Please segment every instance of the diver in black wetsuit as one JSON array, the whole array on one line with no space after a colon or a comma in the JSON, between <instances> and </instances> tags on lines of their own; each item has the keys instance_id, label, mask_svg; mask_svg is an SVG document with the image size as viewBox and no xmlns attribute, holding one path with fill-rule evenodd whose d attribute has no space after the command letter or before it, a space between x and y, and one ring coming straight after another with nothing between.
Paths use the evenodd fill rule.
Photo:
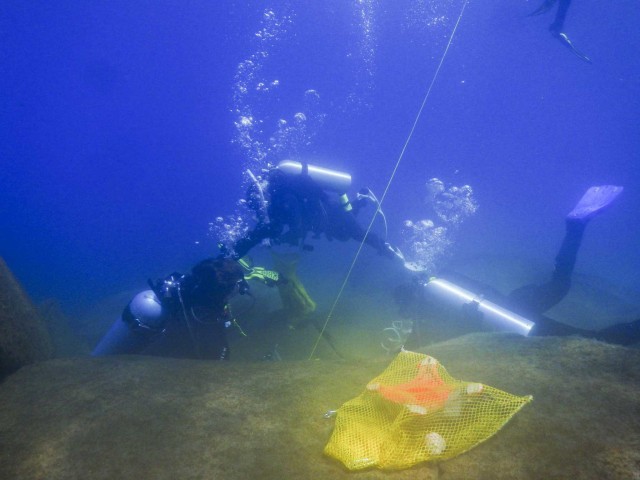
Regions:
<instances>
[{"instance_id":1,"label":"diver in black wetsuit","mask_svg":"<svg viewBox=\"0 0 640 480\"><path fill-rule=\"evenodd\" d=\"M352 204L344 192L350 183L350 175L298 162L286 160L268 172L268 184L266 192L262 192L259 184L252 185L247 196L250 207L256 211L258 223L246 236L237 241L233 248L234 258L242 258L256 245L267 239L276 244L287 244L300 247L304 250L313 250L312 246L306 243L307 237L318 238L323 235L329 240L347 241L351 239L362 241L374 248L382 255L392 258L401 258L400 252L371 231L365 238L365 229L356 221L356 214L366 201L363 194ZM333 196L326 191L331 190L340 194Z\"/></svg>"},{"instance_id":2,"label":"diver in black wetsuit","mask_svg":"<svg viewBox=\"0 0 640 480\"><path fill-rule=\"evenodd\" d=\"M93 351L92 356L128 354L139 354L170 357L221 360L229 359L229 348L226 337L226 330L233 321L228 305L230 297L237 291L243 293L248 288L244 279L244 270L236 261L226 258L208 258L193 266L191 273L183 275L175 273L151 286L152 289L138 293L125 308L122 314L103 337Z\"/></svg>"},{"instance_id":3,"label":"diver in black wetsuit","mask_svg":"<svg viewBox=\"0 0 640 480\"><path fill-rule=\"evenodd\" d=\"M592 63L590 58L576 48L568 37L564 30L564 24L571 0L545 0L543 4L540 7L530 14L531 16L545 13L552 8L557 1L558 5L555 18L549 29L553 36L555 37L571 50L578 58L588 63Z\"/></svg>"},{"instance_id":4,"label":"diver in black wetsuit","mask_svg":"<svg viewBox=\"0 0 640 480\"><path fill-rule=\"evenodd\" d=\"M540 285L527 285L515 290L505 298L494 289L454 273L445 273L441 276L454 284L475 292L476 296L490 301L536 323L528 334L532 336L557 336L578 335L620 345L629 345L640 341L640 319L631 322L617 324L598 331L582 329L559 322L543 315L548 310L561 301L569 291L571 284L571 278L586 225L590 219L609 205L622 192L622 187L605 186L590 188L566 219L566 232L560 249L556 257L555 267L550 281ZM426 294L425 284L413 284L410 288L402 287L396 290L396 300L405 316L420 320L419 316L429 309L434 300ZM462 310L467 314L473 309L466 309L471 303L464 303Z\"/></svg>"},{"instance_id":5,"label":"diver in black wetsuit","mask_svg":"<svg viewBox=\"0 0 640 480\"><path fill-rule=\"evenodd\" d=\"M549 30L555 35L560 34L564 29L564 24L569 7L571 3L571 0L559 0L555 18L553 23L550 25ZM549 3L548 0L544 3Z\"/></svg>"}]
</instances>

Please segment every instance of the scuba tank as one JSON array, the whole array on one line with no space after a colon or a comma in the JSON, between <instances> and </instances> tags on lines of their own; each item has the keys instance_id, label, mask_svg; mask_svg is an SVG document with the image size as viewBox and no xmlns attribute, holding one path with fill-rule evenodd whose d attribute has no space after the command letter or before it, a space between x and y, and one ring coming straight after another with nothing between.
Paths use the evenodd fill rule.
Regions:
<instances>
[{"instance_id":1,"label":"scuba tank","mask_svg":"<svg viewBox=\"0 0 640 480\"><path fill-rule=\"evenodd\" d=\"M323 189L333 191L342 194L346 192L351 187L351 175L347 173L296 161L290 160L284 160L279 162L276 168L282 172L290 176L307 175L319 186Z\"/></svg>"},{"instance_id":2,"label":"scuba tank","mask_svg":"<svg viewBox=\"0 0 640 480\"><path fill-rule=\"evenodd\" d=\"M470 315L486 322L502 330L513 332L527 337L534 324L533 322L521 316L486 299L481 295L476 294L444 279L435 278L431 278L424 286L426 290L431 296L460 309L465 315Z\"/></svg>"}]
</instances>

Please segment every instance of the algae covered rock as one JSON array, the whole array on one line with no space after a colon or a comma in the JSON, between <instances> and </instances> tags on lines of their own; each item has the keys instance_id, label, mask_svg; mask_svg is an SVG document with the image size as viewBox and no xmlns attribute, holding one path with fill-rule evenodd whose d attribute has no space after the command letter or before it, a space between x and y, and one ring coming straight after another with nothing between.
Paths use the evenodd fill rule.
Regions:
<instances>
[{"instance_id":1,"label":"algae covered rock","mask_svg":"<svg viewBox=\"0 0 640 480\"><path fill-rule=\"evenodd\" d=\"M39 313L4 261L0 257L0 380L22 367L36 361L48 359L52 356L53 348L48 331Z\"/></svg>"}]
</instances>

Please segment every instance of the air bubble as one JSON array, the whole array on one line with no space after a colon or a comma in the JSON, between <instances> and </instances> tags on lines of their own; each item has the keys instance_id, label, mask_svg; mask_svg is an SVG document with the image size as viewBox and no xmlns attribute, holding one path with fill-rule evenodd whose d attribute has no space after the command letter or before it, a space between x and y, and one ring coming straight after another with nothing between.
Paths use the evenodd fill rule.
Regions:
<instances>
[{"instance_id":1,"label":"air bubble","mask_svg":"<svg viewBox=\"0 0 640 480\"><path fill-rule=\"evenodd\" d=\"M447 187L444 182L436 178L432 178L425 184L426 194L424 204L436 215L434 219L428 218L416 221L405 220L403 225L404 253L407 259L415 268L432 274L436 272L441 261L448 253L454 242L454 236L461 223L476 212L478 205L473 196L473 189L468 185Z\"/></svg>"}]
</instances>

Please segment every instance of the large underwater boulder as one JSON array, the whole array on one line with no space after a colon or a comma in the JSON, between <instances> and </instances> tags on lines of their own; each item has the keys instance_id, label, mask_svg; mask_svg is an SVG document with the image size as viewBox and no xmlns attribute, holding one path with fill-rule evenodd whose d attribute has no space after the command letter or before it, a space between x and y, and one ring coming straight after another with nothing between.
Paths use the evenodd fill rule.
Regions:
<instances>
[{"instance_id":1,"label":"large underwater boulder","mask_svg":"<svg viewBox=\"0 0 640 480\"><path fill-rule=\"evenodd\" d=\"M77 333L76 328L73 328L68 317L63 311L59 303L53 299L48 299L38 305L38 309L46 325L50 335L53 349L52 357L56 358L83 355L88 355L91 351L87 342Z\"/></svg>"},{"instance_id":2,"label":"large underwater boulder","mask_svg":"<svg viewBox=\"0 0 640 480\"><path fill-rule=\"evenodd\" d=\"M95 479L202 479L206 478L315 479L363 478L426 479L541 479L546 478L625 479L640 478L640 351L578 338L522 338L508 334L472 334L428 347L424 352L437 358L455 378L487 384L517 395L533 395L534 399L493 437L466 453L439 464L425 464L398 472L371 470L355 474L347 472L340 463L323 455L323 449L330 436L335 420L322 418L325 412L360 394L369 381L384 370L391 360L390 356L373 360L273 362L212 362L143 357L75 358L52 360L25 367L0 384L0 478Z\"/></svg>"},{"instance_id":3,"label":"large underwater boulder","mask_svg":"<svg viewBox=\"0 0 640 480\"><path fill-rule=\"evenodd\" d=\"M51 340L45 324L41 316L2 258L0 258L0 380L25 365L41 360L51 358L53 351Z\"/></svg>"}]
</instances>

